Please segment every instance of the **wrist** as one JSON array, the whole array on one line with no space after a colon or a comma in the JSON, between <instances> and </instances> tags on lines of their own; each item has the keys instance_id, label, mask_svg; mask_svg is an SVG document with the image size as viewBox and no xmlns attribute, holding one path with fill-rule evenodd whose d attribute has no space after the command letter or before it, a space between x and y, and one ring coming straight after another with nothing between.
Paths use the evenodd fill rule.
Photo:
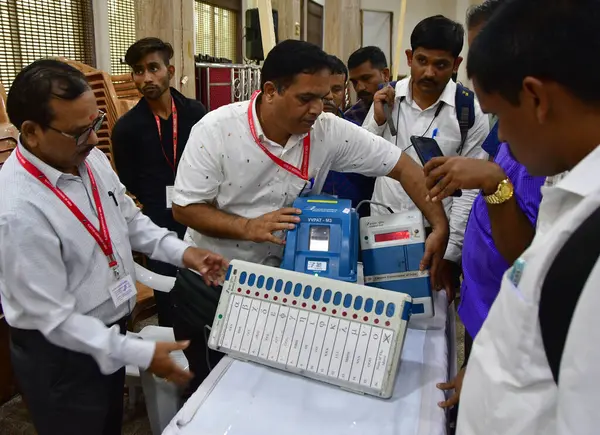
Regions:
<instances>
[{"instance_id":1,"label":"wrist","mask_svg":"<svg viewBox=\"0 0 600 435\"><path fill-rule=\"evenodd\" d=\"M507 178L507 176L501 167L493 162L493 169L483 182L481 186L481 190L484 196L492 195L496 192L500 183Z\"/></svg>"},{"instance_id":2,"label":"wrist","mask_svg":"<svg viewBox=\"0 0 600 435\"><path fill-rule=\"evenodd\" d=\"M252 235L252 223L253 219L240 217L238 221L233 223L236 227L241 229L240 240L249 241L254 241Z\"/></svg>"},{"instance_id":3,"label":"wrist","mask_svg":"<svg viewBox=\"0 0 600 435\"><path fill-rule=\"evenodd\" d=\"M380 127L384 125L386 121L386 119L382 117L378 117L376 114L374 117L375 123Z\"/></svg>"},{"instance_id":4,"label":"wrist","mask_svg":"<svg viewBox=\"0 0 600 435\"><path fill-rule=\"evenodd\" d=\"M190 250L192 247L190 246L184 250L182 256L181 261L182 265L186 268L189 268L189 261L188 257L190 254Z\"/></svg>"}]
</instances>

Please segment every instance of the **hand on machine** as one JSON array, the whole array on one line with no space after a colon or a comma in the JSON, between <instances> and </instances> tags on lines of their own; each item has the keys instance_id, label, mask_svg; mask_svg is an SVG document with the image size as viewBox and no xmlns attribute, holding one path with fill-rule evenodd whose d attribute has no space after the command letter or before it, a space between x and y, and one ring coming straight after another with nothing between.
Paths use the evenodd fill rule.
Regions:
<instances>
[{"instance_id":1,"label":"hand on machine","mask_svg":"<svg viewBox=\"0 0 600 435\"><path fill-rule=\"evenodd\" d=\"M301 210L291 207L286 207L263 215L256 218L247 220L245 226L248 240L258 243L265 242L269 242L281 245L285 244L284 239L276 236L273 233L289 230L293 230L300 219L297 215L301 214Z\"/></svg>"},{"instance_id":2,"label":"hand on machine","mask_svg":"<svg viewBox=\"0 0 600 435\"><path fill-rule=\"evenodd\" d=\"M184 251L183 258L183 263L186 268L190 268L200 273L207 285L220 285L223 281L229 264L227 260L220 256L210 251L193 247L190 247Z\"/></svg>"}]
</instances>

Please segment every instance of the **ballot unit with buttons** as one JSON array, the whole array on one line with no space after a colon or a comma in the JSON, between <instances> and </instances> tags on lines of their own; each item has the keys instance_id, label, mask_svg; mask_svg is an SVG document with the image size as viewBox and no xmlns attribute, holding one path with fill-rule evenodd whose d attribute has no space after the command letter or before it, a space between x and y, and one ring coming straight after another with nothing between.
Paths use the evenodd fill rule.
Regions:
<instances>
[{"instance_id":1,"label":"ballot unit with buttons","mask_svg":"<svg viewBox=\"0 0 600 435\"><path fill-rule=\"evenodd\" d=\"M233 260L228 270L208 342L210 348L244 360L251 361L338 386L347 390L387 398L391 397L412 304L410 296L402 293L384 291L355 284L262 265Z\"/></svg>"}]
</instances>

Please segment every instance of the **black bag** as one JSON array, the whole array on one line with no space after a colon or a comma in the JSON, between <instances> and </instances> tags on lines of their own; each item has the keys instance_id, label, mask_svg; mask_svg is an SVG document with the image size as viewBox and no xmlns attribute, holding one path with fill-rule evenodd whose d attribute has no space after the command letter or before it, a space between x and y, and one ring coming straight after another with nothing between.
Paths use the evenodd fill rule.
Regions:
<instances>
[{"instance_id":1,"label":"black bag","mask_svg":"<svg viewBox=\"0 0 600 435\"><path fill-rule=\"evenodd\" d=\"M541 292L539 307L539 317L541 333L546 354L555 381L558 385L561 360L567 336L574 312L584 287L592 270L596 264L600 255L600 207L588 217L575 231L560 250L553 262L545 278Z\"/></svg>"},{"instance_id":2,"label":"black bag","mask_svg":"<svg viewBox=\"0 0 600 435\"><path fill-rule=\"evenodd\" d=\"M190 345L184 352L188 361L190 370L194 373L194 377L188 385L184 396L189 398L225 354L209 349L207 345L210 332L207 327L211 327L214 319L222 288L206 285L201 276L187 269L183 269L178 272L175 284L171 292L171 297L174 335L177 340L190 340Z\"/></svg>"},{"instance_id":3,"label":"black bag","mask_svg":"<svg viewBox=\"0 0 600 435\"><path fill-rule=\"evenodd\" d=\"M200 275L187 269L182 269L178 272L174 287L171 292L171 301L173 305L173 314L177 316L180 321L185 323L197 331L203 331L205 325L211 326L213 322L220 296L222 288L221 286L213 287L206 284Z\"/></svg>"}]
</instances>

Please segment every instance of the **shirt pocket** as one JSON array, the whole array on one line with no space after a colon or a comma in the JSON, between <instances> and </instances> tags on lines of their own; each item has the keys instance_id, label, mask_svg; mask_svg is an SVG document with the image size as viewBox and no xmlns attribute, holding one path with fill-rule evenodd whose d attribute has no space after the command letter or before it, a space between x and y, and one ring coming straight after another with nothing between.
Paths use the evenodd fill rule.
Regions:
<instances>
[{"instance_id":1,"label":"shirt pocket","mask_svg":"<svg viewBox=\"0 0 600 435\"><path fill-rule=\"evenodd\" d=\"M289 180L286 186L286 195L284 207L292 206L293 203L300 195L305 196L309 196L312 192L311 180L307 181L295 176L290 176Z\"/></svg>"},{"instance_id":2,"label":"shirt pocket","mask_svg":"<svg viewBox=\"0 0 600 435\"><path fill-rule=\"evenodd\" d=\"M449 157L458 155L458 150L462 141L459 139L448 137L440 136L435 138L437 143L444 156Z\"/></svg>"},{"instance_id":3,"label":"shirt pocket","mask_svg":"<svg viewBox=\"0 0 600 435\"><path fill-rule=\"evenodd\" d=\"M526 385L533 369L532 362L532 350L535 346L536 331L538 308L537 303L534 303L530 296L519 288L519 282L524 282L522 278L516 284L511 281L511 276L514 276L514 265L503 275L501 289L497 299L494 303L489 315L484 324L493 329L493 335L495 339L496 355L498 359L498 363L505 377L511 378L510 382L520 386Z\"/></svg>"}]
</instances>

